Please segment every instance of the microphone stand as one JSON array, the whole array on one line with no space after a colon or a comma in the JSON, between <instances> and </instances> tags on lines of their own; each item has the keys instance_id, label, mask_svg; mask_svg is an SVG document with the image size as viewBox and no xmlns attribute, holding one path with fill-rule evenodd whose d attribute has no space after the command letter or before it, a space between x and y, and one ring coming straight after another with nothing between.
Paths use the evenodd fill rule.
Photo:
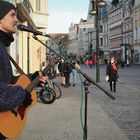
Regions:
<instances>
[{"instance_id":1,"label":"microphone stand","mask_svg":"<svg viewBox=\"0 0 140 140\"><path fill-rule=\"evenodd\" d=\"M83 127L84 131L83 139L86 140L87 140L87 108L88 96L86 96L90 93L89 92L88 88L90 84L86 79L83 83L85 92L85 104L84 117L84 129Z\"/></svg>"},{"instance_id":2,"label":"microphone stand","mask_svg":"<svg viewBox=\"0 0 140 140\"><path fill-rule=\"evenodd\" d=\"M96 86L101 90L109 97L113 100L115 100L115 97L101 86L97 83L85 73L79 69L77 69L74 65L74 69L79 73L86 79L83 83L85 91L85 110L84 114L85 112L84 117L84 132L83 139L86 140L87 140L87 102L88 98L87 94L89 93L88 88L88 87L90 84L91 83ZM63 59L70 64L72 63L70 62L63 57L57 53L52 49L49 47L44 43L37 38L35 34L34 33L33 38L39 42L50 50L55 54L62 59Z\"/></svg>"}]
</instances>

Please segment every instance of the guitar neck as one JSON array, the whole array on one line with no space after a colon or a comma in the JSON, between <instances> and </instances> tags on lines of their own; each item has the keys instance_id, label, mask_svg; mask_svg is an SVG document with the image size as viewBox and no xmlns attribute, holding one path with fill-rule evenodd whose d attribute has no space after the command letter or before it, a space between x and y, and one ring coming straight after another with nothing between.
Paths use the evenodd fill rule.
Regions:
<instances>
[{"instance_id":1,"label":"guitar neck","mask_svg":"<svg viewBox=\"0 0 140 140\"><path fill-rule=\"evenodd\" d=\"M31 92L39 83L39 76L38 76L32 81L31 82L26 88L26 89L30 94ZM49 70L52 65L53 64L49 64L43 69L43 73L45 73L46 74L48 70Z\"/></svg>"}]
</instances>

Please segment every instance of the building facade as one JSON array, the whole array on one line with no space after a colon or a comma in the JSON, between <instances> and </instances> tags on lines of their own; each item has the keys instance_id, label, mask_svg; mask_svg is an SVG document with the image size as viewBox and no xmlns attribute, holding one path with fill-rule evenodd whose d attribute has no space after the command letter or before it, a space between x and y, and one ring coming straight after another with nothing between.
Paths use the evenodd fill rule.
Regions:
<instances>
[{"instance_id":1,"label":"building facade","mask_svg":"<svg viewBox=\"0 0 140 140\"><path fill-rule=\"evenodd\" d=\"M86 35L87 31L85 27L81 27L80 25L86 24L87 20L85 20L81 19L79 23L79 27L78 38L78 53L79 51L78 55L81 56L81 57L85 55L85 54L88 50L88 40Z\"/></svg>"},{"instance_id":2,"label":"building facade","mask_svg":"<svg viewBox=\"0 0 140 140\"><path fill-rule=\"evenodd\" d=\"M132 0L127 0L123 1L123 16L122 31L122 35L123 41L121 45L121 59L123 59L128 66L129 64L134 62L133 59L133 54L134 56L132 49L133 51L132 38L133 35L132 28L133 30L132 26L133 28L132 21Z\"/></svg>"},{"instance_id":3,"label":"building facade","mask_svg":"<svg viewBox=\"0 0 140 140\"><path fill-rule=\"evenodd\" d=\"M104 54L103 59L105 60L109 60L109 49L108 44L109 46L108 39L109 30L108 27L108 12L105 14L107 14L105 18L103 20L102 18L103 32L103 50Z\"/></svg>"},{"instance_id":4,"label":"building facade","mask_svg":"<svg viewBox=\"0 0 140 140\"><path fill-rule=\"evenodd\" d=\"M78 36L79 28L79 24L74 24L72 22L69 28L69 41L68 50L68 54L71 54L69 53L76 55L79 53L78 50L79 52L78 47L79 49L78 44Z\"/></svg>"},{"instance_id":5,"label":"building facade","mask_svg":"<svg viewBox=\"0 0 140 140\"><path fill-rule=\"evenodd\" d=\"M135 64L140 64L140 1L138 0L136 0L134 4L133 9L132 15L133 17L133 47L132 52L133 56L133 60Z\"/></svg>"},{"instance_id":6,"label":"building facade","mask_svg":"<svg viewBox=\"0 0 140 140\"><path fill-rule=\"evenodd\" d=\"M111 5L111 2L106 0L107 6L100 9L99 7L98 9L98 13L99 13L98 17L98 21L99 39L99 50L100 50L99 54L102 61L106 59L108 60L112 54L113 56L114 54L119 64L121 60L122 57L124 59L126 63L131 63L127 61L134 55L130 55L132 54L132 11L132 0L123 0L125 1L121 1L116 5ZM96 29L98 27L94 27L93 32L95 32L92 37L93 39L92 45L96 52L96 35L95 37ZM88 19L89 17L91 18L94 20L95 20L94 16L92 16L88 15ZM89 12L91 10L91 6L92 4L90 0Z\"/></svg>"},{"instance_id":7,"label":"building facade","mask_svg":"<svg viewBox=\"0 0 140 140\"><path fill-rule=\"evenodd\" d=\"M12 45L16 46L8 51L10 52L10 53L25 73L31 73L37 70L41 69L42 64L45 60L46 62L46 48L40 44L40 43L33 39L33 35L32 33L17 31L16 35L15 36L15 41ZM15 4L17 8L17 14L19 21L19 23L24 25L27 26L31 26L35 29L44 32L46 31L48 20L47 22L48 12L48 0L39 0L35 1L31 0L8 0L11 2ZM46 41L45 37L39 37L40 40L44 42ZM14 68L14 72L16 73L17 72Z\"/></svg>"},{"instance_id":8,"label":"building facade","mask_svg":"<svg viewBox=\"0 0 140 140\"><path fill-rule=\"evenodd\" d=\"M123 12L122 3L123 5L122 1L116 6L114 6L110 5L108 12L109 17L108 21L109 31L109 45L110 55L116 56L115 57L118 62L118 64L121 60L121 48L120 43L121 45L123 41L122 36L122 30L123 16Z\"/></svg>"},{"instance_id":9,"label":"building facade","mask_svg":"<svg viewBox=\"0 0 140 140\"><path fill-rule=\"evenodd\" d=\"M47 38L46 43L48 47L46 52L47 52L48 55L46 56L54 55L55 53L58 57L59 54L61 57L67 57L68 51L68 47L69 49L68 44L68 35L69 37L68 33L53 33L48 35L52 36L50 37L52 38Z\"/></svg>"}]
</instances>

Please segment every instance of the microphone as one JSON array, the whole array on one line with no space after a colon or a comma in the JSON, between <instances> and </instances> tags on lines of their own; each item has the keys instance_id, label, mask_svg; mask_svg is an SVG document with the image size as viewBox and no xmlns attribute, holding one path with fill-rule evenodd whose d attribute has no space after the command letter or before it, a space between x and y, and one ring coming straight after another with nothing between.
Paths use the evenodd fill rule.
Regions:
<instances>
[{"instance_id":1,"label":"microphone","mask_svg":"<svg viewBox=\"0 0 140 140\"><path fill-rule=\"evenodd\" d=\"M24 25L20 24L18 24L17 27L18 30L23 31L30 32L34 34L35 35L39 35L47 37L51 37L51 36L42 32L38 31L34 29L32 28L34 27L28 27Z\"/></svg>"}]
</instances>

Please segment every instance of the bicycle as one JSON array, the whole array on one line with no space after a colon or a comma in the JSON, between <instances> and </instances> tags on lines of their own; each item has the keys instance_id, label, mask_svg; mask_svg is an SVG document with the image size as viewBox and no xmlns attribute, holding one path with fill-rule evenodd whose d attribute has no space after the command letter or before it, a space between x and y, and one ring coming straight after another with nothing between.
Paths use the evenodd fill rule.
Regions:
<instances>
[{"instance_id":1,"label":"bicycle","mask_svg":"<svg viewBox=\"0 0 140 140\"><path fill-rule=\"evenodd\" d=\"M44 87L39 87L35 88L37 95L38 98L40 98L41 102L45 104L51 104L55 101L56 97L55 91L51 88L46 86L46 83Z\"/></svg>"},{"instance_id":2,"label":"bicycle","mask_svg":"<svg viewBox=\"0 0 140 140\"><path fill-rule=\"evenodd\" d=\"M47 80L48 86L49 87L53 89L55 91L56 95L56 99L59 99L61 97L62 93L61 89L57 83L52 80L55 79L57 75L57 73L54 65L52 65L49 70L48 70L46 75L49 77L49 80Z\"/></svg>"},{"instance_id":3,"label":"bicycle","mask_svg":"<svg viewBox=\"0 0 140 140\"><path fill-rule=\"evenodd\" d=\"M50 87L48 80L45 84L44 87L36 87L36 89L38 96L43 103L46 104L50 104L54 102L56 98L57 99L60 98L61 94L61 89L57 86L59 85L56 85L53 81L52 87ZM54 66L58 61L57 57L56 59L50 61L52 62L50 62L51 66L50 64L48 71L46 72L49 73L49 76L47 77L51 78L55 78L56 76L56 72L54 68ZM60 96L56 96L56 93L58 93L57 91L59 91L59 95ZM35 78L37 76L38 72L37 72L36 76L34 74Z\"/></svg>"},{"instance_id":4,"label":"bicycle","mask_svg":"<svg viewBox=\"0 0 140 140\"><path fill-rule=\"evenodd\" d=\"M48 82L48 87L52 88L55 92L56 96L56 99L58 99L62 96L62 92L61 89L58 84L53 81L53 79L50 79L46 82Z\"/></svg>"}]
</instances>

